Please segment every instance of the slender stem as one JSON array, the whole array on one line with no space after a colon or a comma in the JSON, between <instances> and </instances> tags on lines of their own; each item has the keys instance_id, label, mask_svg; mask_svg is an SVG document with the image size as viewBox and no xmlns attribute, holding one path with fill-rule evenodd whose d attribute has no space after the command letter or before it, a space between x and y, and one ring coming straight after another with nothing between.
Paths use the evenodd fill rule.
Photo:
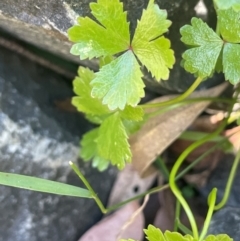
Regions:
<instances>
[{"instance_id":1,"label":"slender stem","mask_svg":"<svg viewBox=\"0 0 240 241\"><path fill-rule=\"evenodd\" d=\"M196 141L205 137L210 133L195 131L184 131L179 138L179 139L186 140ZM210 140L212 142L219 142L227 139L226 137L219 135Z\"/></svg>"},{"instance_id":2,"label":"slender stem","mask_svg":"<svg viewBox=\"0 0 240 241\"><path fill-rule=\"evenodd\" d=\"M214 208L216 201L217 190L215 187L210 194L209 197L209 207L208 211L204 224L199 240L200 241L202 241L205 237L207 233L210 223L214 210Z\"/></svg>"},{"instance_id":3,"label":"slender stem","mask_svg":"<svg viewBox=\"0 0 240 241\"><path fill-rule=\"evenodd\" d=\"M189 229L184 225L181 223L179 219L176 220L178 228L185 234L188 234L192 236L193 235L190 229Z\"/></svg>"},{"instance_id":4,"label":"slender stem","mask_svg":"<svg viewBox=\"0 0 240 241\"><path fill-rule=\"evenodd\" d=\"M92 197L95 201L102 212L103 214L107 213L107 211L100 199L99 199L97 195L89 183L81 172L75 164L71 162L69 162L70 165L73 170L79 177L90 192L91 192L92 196Z\"/></svg>"},{"instance_id":5,"label":"slender stem","mask_svg":"<svg viewBox=\"0 0 240 241\"><path fill-rule=\"evenodd\" d=\"M187 156L195 149L203 144L216 136L223 130L226 125L227 121L227 118L217 129L217 130L198 141L195 142L186 149L179 157L174 165L170 174L170 182L169 180L170 187L177 198L180 202L184 209L189 219L192 229L194 237L194 238L198 239L198 230L195 218L194 217L188 204L182 195L180 191L176 185L175 180L176 175L181 165Z\"/></svg>"},{"instance_id":6,"label":"slender stem","mask_svg":"<svg viewBox=\"0 0 240 241\"><path fill-rule=\"evenodd\" d=\"M151 195L155 193L157 193L166 189L170 187L169 186L168 184L165 185L160 187L156 187L149 190L145 192L134 197L122 202L107 208L107 212L110 212L115 210L130 202L141 198L147 195Z\"/></svg>"},{"instance_id":7,"label":"slender stem","mask_svg":"<svg viewBox=\"0 0 240 241\"><path fill-rule=\"evenodd\" d=\"M189 87L190 88L181 95L173 99L163 102L158 103L158 107L169 105L172 105L178 103L180 101L181 101L185 99L196 90L197 87L199 86L203 79L199 77L194 81L194 83ZM146 106L147 105L142 105L142 107Z\"/></svg>"},{"instance_id":8,"label":"slender stem","mask_svg":"<svg viewBox=\"0 0 240 241\"><path fill-rule=\"evenodd\" d=\"M214 210L218 210L222 208L226 203L229 197L231 189L236 172L239 164L240 156L240 150L239 150L235 158L233 165L231 169L230 175L228 179L226 187L223 198L222 198L221 202L217 205L215 206Z\"/></svg>"},{"instance_id":9,"label":"slender stem","mask_svg":"<svg viewBox=\"0 0 240 241\"><path fill-rule=\"evenodd\" d=\"M169 179L170 174L168 169L163 159L159 156L154 163L159 169L161 173L162 172L163 175L166 180L170 180Z\"/></svg>"},{"instance_id":10,"label":"slender stem","mask_svg":"<svg viewBox=\"0 0 240 241\"><path fill-rule=\"evenodd\" d=\"M181 209L181 205L178 199L176 199L176 204L175 215L174 230L176 233L178 229L178 226L180 218Z\"/></svg>"},{"instance_id":11,"label":"slender stem","mask_svg":"<svg viewBox=\"0 0 240 241\"><path fill-rule=\"evenodd\" d=\"M179 101L178 103L184 102L187 103L191 103L204 101L219 102L230 104L232 104L233 100L232 99L224 98L202 97L198 97L200 98L190 98ZM141 106L143 108L153 108L162 107L166 105L165 103L164 105L162 104L166 102L158 102L156 103L151 103L140 105L138 106Z\"/></svg>"},{"instance_id":12,"label":"slender stem","mask_svg":"<svg viewBox=\"0 0 240 241\"><path fill-rule=\"evenodd\" d=\"M202 154L190 164L176 176L176 179L178 179L183 176L196 165L204 158L209 155L209 154L215 150L225 142L229 141L226 139L218 143L213 146L206 151Z\"/></svg>"}]
</instances>

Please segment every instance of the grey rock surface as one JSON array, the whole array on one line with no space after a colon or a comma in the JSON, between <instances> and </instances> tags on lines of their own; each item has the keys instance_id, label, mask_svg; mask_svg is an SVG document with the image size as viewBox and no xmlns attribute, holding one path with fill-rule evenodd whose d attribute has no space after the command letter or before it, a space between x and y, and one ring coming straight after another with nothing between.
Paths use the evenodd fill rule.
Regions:
<instances>
[{"instance_id":1,"label":"grey rock surface","mask_svg":"<svg viewBox=\"0 0 240 241\"><path fill-rule=\"evenodd\" d=\"M226 206L226 207L217 212L213 217L211 221L210 227L208 231L209 234L216 234L214 235L221 234L226 234L230 236L235 241L240 241L240 209L238 205L238 207Z\"/></svg>"},{"instance_id":2,"label":"grey rock surface","mask_svg":"<svg viewBox=\"0 0 240 241\"><path fill-rule=\"evenodd\" d=\"M14 35L15 36L46 50L50 51L68 60L74 61L97 70L97 66L95 62L91 61L81 61L76 57L70 55L69 51L71 44L68 40L66 34L67 29L73 25L76 21L77 16L91 16L90 12L89 3L94 0L84 0L80 1L74 0L54 0L50 1L44 0L39 1L31 0L26 1L14 0L0 0L0 28ZM156 0L160 7L167 10L169 17L173 23L168 34L165 35L170 38L172 42L172 46L175 52L176 58L176 64L171 74L169 81L163 81L159 84L153 83L152 79L146 72L146 81L149 87L156 91L160 85L159 92L181 92L190 86L194 79L192 75L186 73L180 65L182 52L187 48L181 43L179 29L185 24L189 24L192 17L197 15L203 17L214 26L214 22L215 16L212 5L212 1L206 0L207 9L200 11L196 11L196 7L199 0ZM128 17L131 24L131 33L133 34L137 21L141 16L143 8L147 8L148 0L122 0L125 10L129 12ZM219 82L219 76L212 81L203 83L202 88L213 86Z\"/></svg>"},{"instance_id":3,"label":"grey rock surface","mask_svg":"<svg viewBox=\"0 0 240 241\"><path fill-rule=\"evenodd\" d=\"M82 134L92 127L87 123L79 113L68 112L58 108L55 102L69 98L73 95L69 81L51 71L44 68L28 60L0 47L0 171L29 175L68 183L73 185L84 186L68 165L68 161L78 162L79 140ZM92 225L102 217L101 213L93 200L57 196L0 186L0 241L76 241ZM86 164L80 161L80 168L105 204L117 171L111 168L102 174L90 168L90 164Z\"/></svg>"}]
</instances>

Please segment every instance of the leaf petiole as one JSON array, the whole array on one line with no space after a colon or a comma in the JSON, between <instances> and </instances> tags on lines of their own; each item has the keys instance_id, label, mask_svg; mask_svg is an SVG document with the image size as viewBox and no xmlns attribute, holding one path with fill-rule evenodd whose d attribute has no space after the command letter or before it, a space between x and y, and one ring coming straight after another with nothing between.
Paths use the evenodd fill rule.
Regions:
<instances>
[{"instance_id":1,"label":"leaf petiole","mask_svg":"<svg viewBox=\"0 0 240 241\"><path fill-rule=\"evenodd\" d=\"M145 104L140 106L144 108L153 107L160 107L169 105L173 105L180 102L181 101L185 99L196 90L196 89L201 83L203 79L200 77L199 76L189 88L187 91L186 91L181 95L173 99L163 102L151 104Z\"/></svg>"}]
</instances>

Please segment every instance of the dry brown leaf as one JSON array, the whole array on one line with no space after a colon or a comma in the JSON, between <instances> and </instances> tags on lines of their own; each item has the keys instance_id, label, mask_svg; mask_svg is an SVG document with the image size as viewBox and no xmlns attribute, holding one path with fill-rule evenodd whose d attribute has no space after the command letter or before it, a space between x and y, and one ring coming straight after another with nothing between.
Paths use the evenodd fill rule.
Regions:
<instances>
[{"instance_id":1,"label":"dry brown leaf","mask_svg":"<svg viewBox=\"0 0 240 241\"><path fill-rule=\"evenodd\" d=\"M125 239L132 238L136 240L142 240L143 238L144 218L142 212L139 212L138 211L140 207L137 201L135 201L128 204L109 216L103 219L86 232L78 241L117 241L121 238L121 239ZM122 233L121 230L125 223L127 223L136 212L138 213L134 218L128 227ZM118 235L121 233L121 236L118 240Z\"/></svg>"},{"instance_id":2,"label":"dry brown leaf","mask_svg":"<svg viewBox=\"0 0 240 241\"><path fill-rule=\"evenodd\" d=\"M108 206L116 205L116 204L126 200L144 192L147 191L152 184L156 178L157 173L156 171L147 177L145 178L141 178L138 173L133 167L132 165L126 165L125 169L123 171L119 172L111 192L108 203Z\"/></svg>"},{"instance_id":3,"label":"dry brown leaf","mask_svg":"<svg viewBox=\"0 0 240 241\"><path fill-rule=\"evenodd\" d=\"M133 160L132 164L141 176L143 175L156 158L158 156L176 139L180 136L180 135L196 118L211 102L199 102L197 103L189 104L175 109L163 114L150 119L141 129L140 131L133 135L130 139L130 143L133 156ZM207 90L195 92L191 95L192 98L203 97L210 97L218 96L227 86L226 82L223 84L218 86ZM163 100L160 97L158 100L159 101Z\"/></svg>"}]
</instances>

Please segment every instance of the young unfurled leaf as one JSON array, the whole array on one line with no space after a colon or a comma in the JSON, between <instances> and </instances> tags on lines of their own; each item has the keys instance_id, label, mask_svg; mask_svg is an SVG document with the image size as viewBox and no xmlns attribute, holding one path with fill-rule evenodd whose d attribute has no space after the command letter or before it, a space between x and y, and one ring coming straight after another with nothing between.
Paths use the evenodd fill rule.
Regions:
<instances>
[{"instance_id":1,"label":"young unfurled leaf","mask_svg":"<svg viewBox=\"0 0 240 241\"><path fill-rule=\"evenodd\" d=\"M126 162L130 162L132 154L131 155L130 147L128 141L128 137L125 128L123 124L119 113L115 113L104 120L101 126L100 126L98 138L97 137L98 152L101 156L108 160L110 160L113 165L118 165L116 166L120 169L124 168Z\"/></svg>"},{"instance_id":2,"label":"young unfurled leaf","mask_svg":"<svg viewBox=\"0 0 240 241\"><path fill-rule=\"evenodd\" d=\"M135 106L140 102L140 98L144 96L144 84L141 78L143 73L140 71L140 67L132 51L128 51L122 55L114 60L109 64L102 67L101 71L96 74L96 78L90 83L93 85L92 96L98 98L103 99L103 104L107 104L110 109L114 110L118 108L123 110L126 104L128 105Z\"/></svg>"},{"instance_id":3,"label":"young unfurled leaf","mask_svg":"<svg viewBox=\"0 0 240 241\"><path fill-rule=\"evenodd\" d=\"M214 70L219 56L223 45L223 42L219 36L205 23L201 19L193 18L191 22L193 25L186 25L182 27L180 31L182 35L181 40L186 44L193 47L185 51L183 55L184 63L184 68L189 72L195 74L200 77L205 78L211 75Z\"/></svg>"},{"instance_id":4,"label":"young unfurled leaf","mask_svg":"<svg viewBox=\"0 0 240 241\"><path fill-rule=\"evenodd\" d=\"M106 170L109 164L109 161L99 155L98 152L96 139L98 138L99 128L96 128L86 133L81 141L81 147L80 156L84 161L88 161L92 160L92 166L96 168L100 171L102 171Z\"/></svg>"},{"instance_id":5,"label":"young unfurled leaf","mask_svg":"<svg viewBox=\"0 0 240 241\"><path fill-rule=\"evenodd\" d=\"M217 12L220 29L221 36L222 36L225 42L234 43L240 43L240 26L239 24L240 12L235 10L231 8L230 9L224 10L220 10Z\"/></svg>"},{"instance_id":6,"label":"young unfurled leaf","mask_svg":"<svg viewBox=\"0 0 240 241\"><path fill-rule=\"evenodd\" d=\"M141 61L157 80L161 79L166 80L169 78L169 68L173 68L172 67L175 61L174 54L170 47L170 41L164 37L160 37L163 33L167 32L170 25L171 25L171 21L167 20L167 11L159 9L158 5L154 4L154 0L150 0L147 9L143 11L141 19L138 23L133 40L132 45L133 50L139 59Z\"/></svg>"},{"instance_id":7,"label":"young unfurled leaf","mask_svg":"<svg viewBox=\"0 0 240 241\"><path fill-rule=\"evenodd\" d=\"M73 97L72 102L72 103L78 110L87 114L98 115L103 115L109 113L110 111L107 106L103 105L100 100L92 98L91 94L92 88L90 85L90 83L95 76L94 72L88 69L89 68L80 67L78 71L79 76L74 79L73 84L74 88L74 92L79 96Z\"/></svg>"},{"instance_id":8,"label":"young unfurled leaf","mask_svg":"<svg viewBox=\"0 0 240 241\"><path fill-rule=\"evenodd\" d=\"M79 25L70 28L68 32L70 40L77 43L71 48L71 53L75 55L80 55L81 59L97 57L104 57L122 53L119 57L103 66L92 82L93 86L92 96L98 98L112 110L119 109L123 110L126 105L136 106L144 95L144 85L142 79L142 74L140 70L140 66L135 56L142 62L157 80L164 79L168 79L169 75L168 68L172 68L175 61L173 52L170 48L170 41L161 35L167 31L171 23L167 18L167 13L154 4L154 0L150 0L148 7L144 12L142 18L139 22L132 45L130 39L129 24L126 19L126 14L123 10L123 7L119 0L98 0L97 3L91 3L90 6L93 16L100 22L98 23L88 18L79 17L78 21Z\"/></svg>"},{"instance_id":9,"label":"young unfurled leaf","mask_svg":"<svg viewBox=\"0 0 240 241\"><path fill-rule=\"evenodd\" d=\"M226 0L228 1L224 0L214 0L214 2L216 9L227 9L233 7L235 9L239 9L240 5L240 0Z\"/></svg>"}]
</instances>

